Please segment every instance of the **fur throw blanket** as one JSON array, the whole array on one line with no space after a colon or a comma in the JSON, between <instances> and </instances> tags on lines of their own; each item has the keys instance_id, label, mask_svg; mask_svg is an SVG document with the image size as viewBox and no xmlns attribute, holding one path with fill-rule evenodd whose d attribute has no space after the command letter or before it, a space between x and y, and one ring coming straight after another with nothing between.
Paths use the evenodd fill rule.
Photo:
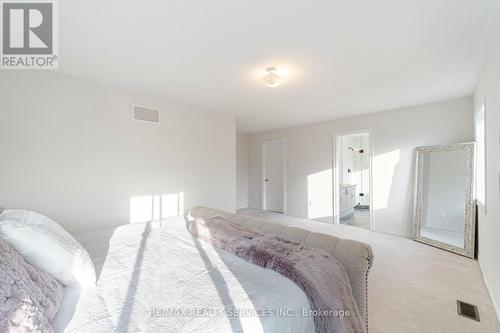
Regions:
<instances>
[{"instance_id":1,"label":"fur throw blanket","mask_svg":"<svg viewBox=\"0 0 500 333\"><path fill-rule=\"evenodd\" d=\"M15 251L6 241L0 239L0 332L20 332L45 333L54 331L51 322L59 308L62 301L63 293L63 287L57 280L47 273L27 263L22 256Z\"/></svg>"},{"instance_id":2,"label":"fur throw blanket","mask_svg":"<svg viewBox=\"0 0 500 333\"><path fill-rule=\"evenodd\" d=\"M304 291L308 298L317 333L346 332L352 332L359 333L364 332L364 325L353 297L351 287L347 276L341 264L329 254L319 249L309 247L299 243L276 236L266 235L242 225L217 216L209 218L199 218L187 222L187 227L192 235L211 244L215 247L225 250L253 264L276 271L294 282Z\"/></svg>"}]
</instances>

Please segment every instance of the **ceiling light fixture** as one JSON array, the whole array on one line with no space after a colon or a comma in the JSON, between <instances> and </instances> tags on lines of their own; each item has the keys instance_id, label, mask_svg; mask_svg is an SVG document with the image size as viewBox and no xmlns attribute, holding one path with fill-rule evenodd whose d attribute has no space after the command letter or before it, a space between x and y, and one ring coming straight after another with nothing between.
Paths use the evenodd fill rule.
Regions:
<instances>
[{"instance_id":1,"label":"ceiling light fixture","mask_svg":"<svg viewBox=\"0 0 500 333\"><path fill-rule=\"evenodd\" d=\"M273 88L278 86L285 82L285 78L277 73L277 69L274 67L270 67L266 69L266 73L261 79L262 82L267 86Z\"/></svg>"}]
</instances>

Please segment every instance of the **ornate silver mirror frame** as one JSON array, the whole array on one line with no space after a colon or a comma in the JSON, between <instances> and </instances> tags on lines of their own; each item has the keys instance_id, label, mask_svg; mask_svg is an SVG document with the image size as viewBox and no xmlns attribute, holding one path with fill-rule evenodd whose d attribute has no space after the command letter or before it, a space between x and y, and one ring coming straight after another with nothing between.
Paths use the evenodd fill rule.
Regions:
<instances>
[{"instance_id":1,"label":"ornate silver mirror frame","mask_svg":"<svg viewBox=\"0 0 500 333\"><path fill-rule=\"evenodd\" d=\"M475 143L461 143L456 144L422 147L417 148L414 199L413 230L413 236L414 240L433 246L471 258L475 257L475 223L476 207L474 198L475 160L474 162L475 152ZM433 152L457 151L461 150L465 151L465 168L466 168L464 193L465 199L464 215L465 221L464 240L464 244L463 248L441 241L422 236L421 232L426 214L424 210L426 200L424 186L425 188L426 174L424 168L426 161L426 156Z\"/></svg>"}]
</instances>

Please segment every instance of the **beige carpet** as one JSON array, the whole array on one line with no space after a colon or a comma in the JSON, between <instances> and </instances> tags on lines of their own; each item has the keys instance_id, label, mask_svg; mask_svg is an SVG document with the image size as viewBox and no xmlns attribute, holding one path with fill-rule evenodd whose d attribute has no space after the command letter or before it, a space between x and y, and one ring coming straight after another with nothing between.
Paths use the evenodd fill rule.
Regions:
<instances>
[{"instance_id":1,"label":"beige carpet","mask_svg":"<svg viewBox=\"0 0 500 333\"><path fill-rule=\"evenodd\" d=\"M282 223L365 242L371 245L375 256L374 264L369 277L369 333L413 332L418 333L448 332L453 333L467 333L480 332L491 333L500 332L500 327L481 274L478 262L404 238L372 232L359 228L343 225L335 225L251 209L240 209L238 213L269 219ZM478 305L481 321L477 322L457 315L456 299Z\"/></svg>"}]
</instances>

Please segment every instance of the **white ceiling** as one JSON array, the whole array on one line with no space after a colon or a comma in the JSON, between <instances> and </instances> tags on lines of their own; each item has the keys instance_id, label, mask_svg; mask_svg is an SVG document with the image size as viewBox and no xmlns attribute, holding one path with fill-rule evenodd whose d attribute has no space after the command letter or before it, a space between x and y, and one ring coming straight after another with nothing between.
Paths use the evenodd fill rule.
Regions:
<instances>
[{"instance_id":1,"label":"white ceiling","mask_svg":"<svg viewBox=\"0 0 500 333\"><path fill-rule=\"evenodd\" d=\"M484 54L487 17L495 0L325 0L318 1L264 0L241 1L229 0L194 1L190 0L86 0L82 1L59 1L60 70L74 75L197 106L202 108L237 115L239 130L249 132L284 127L438 101L470 95L476 83ZM260 73L271 65L289 71L289 81L276 88L268 88L257 81Z\"/></svg>"}]
</instances>

